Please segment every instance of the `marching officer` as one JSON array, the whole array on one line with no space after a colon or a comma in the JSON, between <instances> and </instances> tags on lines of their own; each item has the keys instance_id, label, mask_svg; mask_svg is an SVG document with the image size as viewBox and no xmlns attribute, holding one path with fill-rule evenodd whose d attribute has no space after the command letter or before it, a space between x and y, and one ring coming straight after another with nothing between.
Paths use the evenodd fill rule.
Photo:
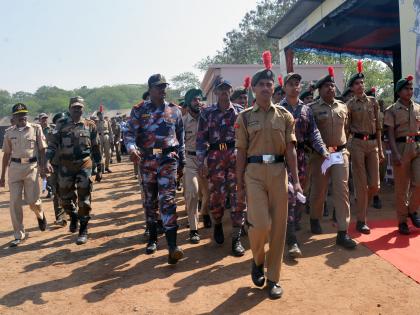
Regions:
<instances>
[{"instance_id":1,"label":"marching officer","mask_svg":"<svg viewBox=\"0 0 420 315\"><path fill-rule=\"evenodd\" d=\"M333 186L332 195L333 204L336 211L336 215L338 230L336 244L348 249L356 247L357 243L348 236L348 227L350 219L350 209L348 179L349 175L349 154L346 148L347 140L346 132L348 124L348 110L346 104L336 99L335 98L335 92L334 69L329 66L329 74L317 81L316 86L319 92L320 98L310 105L312 108L316 123L322 138L330 153L335 153L337 159L336 164L331 165L324 175L321 171L321 166L324 161L324 157L318 153L314 152L311 158L311 167L312 171L311 178L310 207L310 218L311 232L314 234L322 234L322 229L319 221L323 214L323 210L330 178Z\"/></svg>"},{"instance_id":2,"label":"marching officer","mask_svg":"<svg viewBox=\"0 0 420 315\"><path fill-rule=\"evenodd\" d=\"M109 121L104 119L103 113L101 111L97 111L97 116L98 120L96 124L100 142L101 155L105 157L105 171L108 173L112 173L112 172L109 168L110 161L111 157L111 142L113 138L113 134L111 125Z\"/></svg>"},{"instance_id":3,"label":"marching officer","mask_svg":"<svg viewBox=\"0 0 420 315\"><path fill-rule=\"evenodd\" d=\"M59 163L58 178L59 193L64 211L70 216L70 222L69 229L71 233L76 233L80 220L79 234L75 244L81 245L86 243L88 238L88 223L90 219L92 182L90 178L92 171L92 156L98 167L96 177L96 181L100 181L102 168L100 164L101 160L101 156L99 147L96 127L93 121L82 117L85 105L82 97L71 97L69 103L69 115L57 121L56 127L52 134L51 139L48 145L46 169L51 173L55 171L51 164L57 154ZM77 201L78 211L75 203Z\"/></svg>"},{"instance_id":4,"label":"marching officer","mask_svg":"<svg viewBox=\"0 0 420 315\"><path fill-rule=\"evenodd\" d=\"M252 282L260 288L265 284L264 263L267 267L267 285L269 296L273 298L280 298L283 292L279 283L285 240L287 216L287 173L285 165L286 160L292 174L294 191L302 193L298 176L295 146L296 140L294 132L294 118L285 108L272 103L271 99L274 89L274 75L271 69L271 56L264 52L263 56L266 68L257 72L252 79L252 86L256 99L254 106L240 113L235 124L237 156L237 178L238 200L245 200L245 190L248 212L247 222L249 226L248 233L253 256L252 267ZM268 239L269 245L269 250L266 255L264 248Z\"/></svg>"},{"instance_id":5,"label":"marching officer","mask_svg":"<svg viewBox=\"0 0 420 315\"><path fill-rule=\"evenodd\" d=\"M245 252L240 240L241 232L244 221L244 214L245 206L244 202L237 202L236 195L236 180L235 167L236 163L235 134L234 124L238 114L243 110L242 106L230 102L230 98L232 93L232 86L228 81L218 78L215 83L215 92L218 102L202 109L199 120L197 137L196 142L196 152L200 176L208 176L209 180L209 192L210 196L209 207L214 223L214 230L213 237L217 244L224 244L224 235L222 221L226 206L226 199L229 198L231 205L232 239L232 254L235 256L243 256ZM207 158L207 170L204 164Z\"/></svg>"},{"instance_id":6,"label":"marching officer","mask_svg":"<svg viewBox=\"0 0 420 315\"><path fill-rule=\"evenodd\" d=\"M142 105L133 107L125 138L127 149L131 156L132 160L137 161L141 159L140 168L140 173L142 180L146 220L149 232L149 240L146 250L146 254L153 254L157 249L157 222L158 216L156 211L159 207L169 251L168 264L175 264L184 256L181 248L177 246L177 219L175 194L176 196L176 178L182 174L185 163L184 128L180 111L177 105L165 101L166 91L168 84L162 74L155 74L150 77L148 81L150 100L146 100Z\"/></svg>"},{"instance_id":7,"label":"marching officer","mask_svg":"<svg viewBox=\"0 0 420 315\"><path fill-rule=\"evenodd\" d=\"M114 117L112 118L111 119L111 127L113 136L112 143L115 150L116 158L118 163L121 163L121 136L122 136L121 132L121 128L117 121L115 117Z\"/></svg>"},{"instance_id":8,"label":"marching officer","mask_svg":"<svg viewBox=\"0 0 420 315\"><path fill-rule=\"evenodd\" d=\"M382 148L381 131L382 127L379 118L379 105L374 97L366 96L364 89L364 77L361 59L358 62L358 72L349 79L348 86L351 90L354 96L347 102L348 114L348 126L351 136L348 142L348 146L351 156L351 162L354 188L356 204L355 203L357 217L356 230L364 234L370 234L370 229L366 222L368 205L373 196L378 192L380 187L379 168L379 162L383 160L384 156Z\"/></svg>"},{"instance_id":9,"label":"marching officer","mask_svg":"<svg viewBox=\"0 0 420 315\"><path fill-rule=\"evenodd\" d=\"M385 112L384 124L388 127L389 144L392 152L394 175L395 194L397 215L399 223L398 227L399 233L406 235L410 234L410 230L407 224L407 217L409 217L415 227L420 228L420 218L417 213L420 203L420 105L412 101L413 93L413 76L410 75L401 79L396 83L395 92L398 97L397 102L388 108ZM409 195L409 200L406 199Z\"/></svg>"},{"instance_id":10,"label":"marching officer","mask_svg":"<svg viewBox=\"0 0 420 315\"><path fill-rule=\"evenodd\" d=\"M198 231L198 216L199 194L201 191L201 210L205 227L211 227L211 220L208 211L208 205L209 195L207 178L200 176L199 173L196 152L196 139L197 135L198 121L200 110L203 105L201 102L202 96L202 91L198 89L191 89L185 93L185 102L188 108L188 113L182 117L185 131L185 145L186 159L184 179L184 191L186 207L190 229L190 242L194 244L199 243L200 239Z\"/></svg>"},{"instance_id":11,"label":"marching officer","mask_svg":"<svg viewBox=\"0 0 420 315\"><path fill-rule=\"evenodd\" d=\"M328 158L329 154L316 125L311 108L303 103L299 98L299 94L301 91L301 84L302 76L296 73L289 73L284 80L284 90L286 94L285 98L279 104L291 113L295 121L295 133L297 141L296 149L297 157L297 163L299 182L304 186L307 179L307 162L305 149L309 147L325 158ZM288 217L286 237L286 243L288 246L288 255L294 258L301 257L302 254L298 244L295 232L301 217L301 213L304 206L302 202L297 199L294 191L289 190L288 194L289 198L288 209L289 214ZM288 171L289 182L293 182L292 172Z\"/></svg>"},{"instance_id":12,"label":"marching officer","mask_svg":"<svg viewBox=\"0 0 420 315\"><path fill-rule=\"evenodd\" d=\"M39 229L42 231L46 231L47 223L40 197L39 173L38 165L43 165L45 160L45 150L47 146L46 140L40 125L27 122L28 109L26 105L21 102L13 106L12 110L14 125L6 130L4 137L3 148L2 170L0 180L0 187L5 187L5 177L7 168L9 167L8 177L8 181L10 193L10 212L14 233L14 238L9 247L15 247L22 243L28 236L23 225L22 192L25 201L37 217Z\"/></svg>"}]
</instances>

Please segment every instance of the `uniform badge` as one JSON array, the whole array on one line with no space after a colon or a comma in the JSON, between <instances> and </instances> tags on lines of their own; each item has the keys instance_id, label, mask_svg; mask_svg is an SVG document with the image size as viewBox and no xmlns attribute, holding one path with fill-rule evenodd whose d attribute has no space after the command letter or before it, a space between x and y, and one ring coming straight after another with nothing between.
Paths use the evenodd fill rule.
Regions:
<instances>
[{"instance_id":1,"label":"uniform badge","mask_svg":"<svg viewBox=\"0 0 420 315\"><path fill-rule=\"evenodd\" d=\"M149 114L145 114L141 115L141 118L149 118L152 116Z\"/></svg>"}]
</instances>

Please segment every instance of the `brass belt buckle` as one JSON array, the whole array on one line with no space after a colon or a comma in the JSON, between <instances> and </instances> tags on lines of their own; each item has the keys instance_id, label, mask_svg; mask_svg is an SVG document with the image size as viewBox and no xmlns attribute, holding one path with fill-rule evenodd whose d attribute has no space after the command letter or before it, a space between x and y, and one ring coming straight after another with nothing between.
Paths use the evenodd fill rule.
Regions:
<instances>
[{"instance_id":1,"label":"brass belt buckle","mask_svg":"<svg viewBox=\"0 0 420 315\"><path fill-rule=\"evenodd\" d=\"M227 150L227 144L225 143L220 143L219 145L219 149L220 151L224 151Z\"/></svg>"},{"instance_id":2,"label":"brass belt buckle","mask_svg":"<svg viewBox=\"0 0 420 315\"><path fill-rule=\"evenodd\" d=\"M152 152L154 156L155 155L162 154L162 149L160 148L153 148Z\"/></svg>"},{"instance_id":3,"label":"brass belt buckle","mask_svg":"<svg viewBox=\"0 0 420 315\"><path fill-rule=\"evenodd\" d=\"M275 156L273 155L262 155L262 160L264 164L271 164L275 162Z\"/></svg>"},{"instance_id":4,"label":"brass belt buckle","mask_svg":"<svg viewBox=\"0 0 420 315\"><path fill-rule=\"evenodd\" d=\"M363 138L364 141L368 141L369 140L369 136L368 135L364 135Z\"/></svg>"},{"instance_id":5,"label":"brass belt buckle","mask_svg":"<svg viewBox=\"0 0 420 315\"><path fill-rule=\"evenodd\" d=\"M21 158L20 161L21 159L21 163L26 163L24 164L30 163L30 159L28 158Z\"/></svg>"}]
</instances>

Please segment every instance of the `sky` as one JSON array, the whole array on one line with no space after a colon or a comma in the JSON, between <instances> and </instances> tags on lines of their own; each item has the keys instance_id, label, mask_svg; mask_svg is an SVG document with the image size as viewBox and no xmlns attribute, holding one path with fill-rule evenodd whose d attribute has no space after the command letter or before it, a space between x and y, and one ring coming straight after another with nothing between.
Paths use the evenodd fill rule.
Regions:
<instances>
[{"instance_id":1,"label":"sky","mask_svg":"<svg viewBox=\"0 0 420 315\"><path fill-rule=\"evenodd\" d=\"M200 60L208 55L213 55L223 47L223 38L225 34L238 26L245 13L255 8L258 0L79 0L0 0L0 88L11 92L22 91L33 92L42 85L55 86L66 89L74 89L82 86L95 87L106 85L133 83L145 83L152 73L162 73L168 79L182 72L191 71L202 77L202 74L193 66Z\"/></svg>"}]
</instances>

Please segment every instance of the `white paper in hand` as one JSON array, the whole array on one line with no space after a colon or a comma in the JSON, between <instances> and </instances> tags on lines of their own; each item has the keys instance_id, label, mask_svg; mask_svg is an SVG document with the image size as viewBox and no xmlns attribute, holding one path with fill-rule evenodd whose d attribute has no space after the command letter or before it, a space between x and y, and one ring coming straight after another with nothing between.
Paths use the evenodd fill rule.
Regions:
<instances>
[{"instance_id":1,"label":"white paper in hand","mask_svg":"<svg viewBox=\"0 0 420 315\"><path fill-rule=\"evenodd\" d=\"M326 175L325 174L329 167L330 167L333 165L340 164L344 164L344 160L342 152L336 152L330 154L328 159L325 159L321 166L321 168L322 174Z\"/></svg>"}]
</instances>

